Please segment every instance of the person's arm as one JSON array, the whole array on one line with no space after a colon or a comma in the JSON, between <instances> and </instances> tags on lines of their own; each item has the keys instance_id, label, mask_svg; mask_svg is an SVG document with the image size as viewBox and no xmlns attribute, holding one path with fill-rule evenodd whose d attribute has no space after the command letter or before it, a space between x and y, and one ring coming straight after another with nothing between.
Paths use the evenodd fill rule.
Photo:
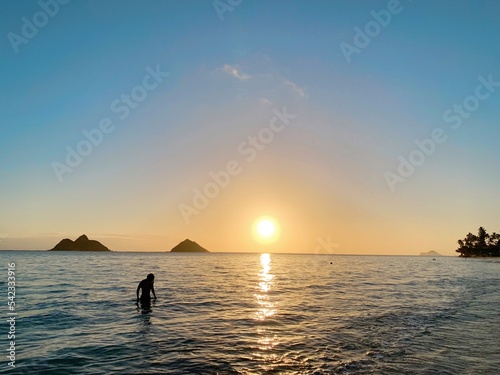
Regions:
<instances>
[{"instance_id":1,"label":"person's arm","mask_svg":"<svg viewBox=\"0 0 500 375\"><path fill-rule=\"evenodd\" d=\"M155 292L154 287L154 283L152 283L151 286L151 290L155 299L157 298Z\"/></svg>"},{"instance_id":2,"label":"person's arm","mask_svg":"<svg viewBox=\"0 0 500 375\"><path fill-rule=\"evenodd\" d=\"M139 300L139 291L141 287L142 282L140 282L137 288L136 292L137 298L137 303Z\"/></svg>"}]
</instances>

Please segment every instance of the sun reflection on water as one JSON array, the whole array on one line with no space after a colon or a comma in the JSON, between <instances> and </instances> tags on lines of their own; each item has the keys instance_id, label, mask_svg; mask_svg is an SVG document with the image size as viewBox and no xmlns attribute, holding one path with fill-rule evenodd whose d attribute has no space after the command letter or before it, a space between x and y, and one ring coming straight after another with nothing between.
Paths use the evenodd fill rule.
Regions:
<instances>
[{"instance_id":1,"label":"sun reflection on water","mask_svg":"<svg viewBox=\"0 0 500 375\"><path fill-rule=\"evenodd\" d=\"M275 347L280 343L273 324L272 319L277 311L273 302L272 302L270 294L274 285L274 280L275 276L271 273L271 258L270 254L265 253L260 255L260 259L261 267L258 273L258 283L256 286L256 293L254 294L257 302L256 321L258 322L257 327L257 343L256 347L258 350L254 353L254 360L260 363L261 370L266 373L273 370L276 365L279 364L280 360L275 351Z\"/></svg>"},{"instance_id":2,"label":"sun reflection on water","mask_svg":"<svg viewBox=\"0 0 500 375\"><path fill-rule=\"evenodd\" d=\"M276 310L273 303L270 301L268 293L270 292L273 283L274 275L270 274L271 266L271 259L270 254L265 253L260 255L260 261L262 267L258 275L259 277L258 290L255 296L257 300L259 307L256 313L258 320L264 320L272 316L276 313Z\"/></svg>"}]
</instances>

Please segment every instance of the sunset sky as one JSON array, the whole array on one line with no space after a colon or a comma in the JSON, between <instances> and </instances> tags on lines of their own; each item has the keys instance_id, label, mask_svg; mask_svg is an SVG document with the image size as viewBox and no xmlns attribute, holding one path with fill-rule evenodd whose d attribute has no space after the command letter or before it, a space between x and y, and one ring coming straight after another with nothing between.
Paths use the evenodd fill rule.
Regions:
<instances>
[{"instance_id":1,"label":"sunset sky","mask_svg":"<svg viewBox=\"0 0 500 375\"><path fill-rule=\"evenodd\" d=\"M114 250L168 250L187 237L211 251L251 251L356 254L413 254L433 250L452 256L458 239L482 225L490 231L500 231L499 211L500 162L500 2L490 1L286 1L226 1L72 1L65 5L46 0L50 15L35 1L1 1L0 6L1 137L0 142L0 249L49 249L66 236L73 239L84 233ZM272 217L280 230L274 241L256 241L253 231L257 218Z\"/></svg>"}]
</instances>

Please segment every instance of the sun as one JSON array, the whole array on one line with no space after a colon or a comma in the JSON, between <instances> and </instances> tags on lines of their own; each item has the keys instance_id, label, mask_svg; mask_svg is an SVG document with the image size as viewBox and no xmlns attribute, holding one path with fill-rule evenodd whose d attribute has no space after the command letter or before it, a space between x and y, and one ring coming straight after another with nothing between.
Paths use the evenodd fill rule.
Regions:
<instances>
[{"instance_id":1,"label":"sun","mask_svg":"<svg viewBox=\"0 0 500 375\"><path fill-rule=\"evenodd\" d=\"M255 239L263 243L271 243L276 241L278 237L279 233L279 229L277 221L273 218L268 216L262 216L256 220L253 227L253 231Z\"/></svg>"},{"instance_id":2,"label":"sun","mask_svg":"<svg viewBox=\"0 0 500 375\"><path fill-rule=\"evenodd\" d=\"M271 220L267 219L263 219L257 223L257 231L260 236L266 239L270 237L275 233L276 229L275 225Z\"/></svg>"}]
</instances>

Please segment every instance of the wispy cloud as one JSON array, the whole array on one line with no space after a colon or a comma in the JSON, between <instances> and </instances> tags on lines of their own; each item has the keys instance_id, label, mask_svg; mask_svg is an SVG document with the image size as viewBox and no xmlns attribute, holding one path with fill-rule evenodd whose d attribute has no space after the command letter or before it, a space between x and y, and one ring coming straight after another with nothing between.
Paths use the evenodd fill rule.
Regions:
<instances>
[{"instance_id":1,"label":"wispy cloud","mask_svg":"<svg viewBox=\"0 0 500 375\"><path fill-rule=\"evenodd\" d=\"M228 65L230 64L225 64L221 70L227 74L228 74L238 79L243 80L247 80L251 78L251 76L246 74L242 73L238 66Z\"/></svg>"},{"instance_id":2,"label":"wispy cloud","mask_svg":"<svg viewBox=\"0 0 500 375\"><path fill-rule=\"evenodd\" d=\"M268 68L263 70L265 71L255 72L252 76L244 72L239 65L224 64L223 66L218 68L216 71L229 75L241 81L247 81L251 79L254 84L253 89L257 87L266 87L273 86L273 90L279 87L286 89L289 92L301 98L307 98L308 96L306 90L291 80L280 72L279 69L273 68L272 62L266 61ZM261 104L269 105L273 103L268 98L260 97L259 100ZM248 93L248 86L244 88L238 88L239 92L237 96L241 98L244 93Z\"/></svg>"},{"instance_id":3,"label":"wispy cloud","mask_svg":"<svg viewBox=\"0 0 500 375\"><path fill-rule=\"evenodd\" d=\"M299 95L301 97L306 97L306 92L300 87L294 83L288 80L285 80L284 83L286 86L290 87L292 91Z\"/></svg>"}]
</instances>

